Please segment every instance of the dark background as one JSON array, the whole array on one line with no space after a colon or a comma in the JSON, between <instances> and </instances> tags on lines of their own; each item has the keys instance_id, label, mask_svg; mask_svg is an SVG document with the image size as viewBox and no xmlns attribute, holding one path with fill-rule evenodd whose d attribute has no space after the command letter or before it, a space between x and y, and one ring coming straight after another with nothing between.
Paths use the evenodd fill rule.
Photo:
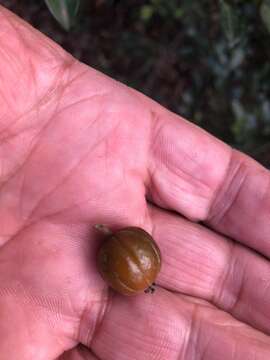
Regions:
<instances>
[{"instance_id":1,"label":"dark background","mask_svg":"<svg viewBox=\"0 0 270 360\"><path fill-rule=\"evenodd\" d=\"M53 18L42 0L17 1L13 0L0 0L0 3L15 12L60 44L80 60L121 81L141 91L173 111L182 115L231 145L251 155L270 168L270 35L262 21L259 9L261 1L227 0L234 12L234 20L233 37L224 30L219 2L214 0L128 0L124 1L102 0L85 1L76 25L69 33L63 30Z\"/></svg>"}]
</instances>

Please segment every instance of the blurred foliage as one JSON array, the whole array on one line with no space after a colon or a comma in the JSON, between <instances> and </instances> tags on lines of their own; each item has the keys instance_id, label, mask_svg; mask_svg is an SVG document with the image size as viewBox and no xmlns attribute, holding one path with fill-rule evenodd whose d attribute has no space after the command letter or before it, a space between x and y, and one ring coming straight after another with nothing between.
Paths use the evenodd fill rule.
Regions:
<instances>
[{"instance_id":1,"label":"blurred foliage","mask_svg":"<svg viewBox=\"0 0 270 360\"><path fill-rule=\"evenodd\" d=\"M70 30L70 29L74 23L75 23L78 12L80 5L80 0L44 0L52 14L65 30Z\"/></svg>"},{"instance_id":2,"label":"blurred foliage","mask_svg":"<svg viewBox=\"0 0 270 360\"><path fill-rule=\"evenodd\" d=\"M82 10L75 28L69 33L63 32L49 18L45 5L34 0L29 0L27 5L18 6L16 1L1 0L8 6L55 40L81 60L109 75L145 93L173 111L191 120L233 146L253 155L266 164L270 161L270 0L125 0L82 0Z\"/></svg>"},{"instance_id":3,"label":"blurred foliage","mask_svg":"<svg viewBox=\"0 0 270 360\"><path fill-rule=\"evenodd\" d=\"M269 32L270 32L270 0L265 0L263 1L262 1L260 9L261 13L261 17L263 21Z\"/></svg>"}]
</instances>

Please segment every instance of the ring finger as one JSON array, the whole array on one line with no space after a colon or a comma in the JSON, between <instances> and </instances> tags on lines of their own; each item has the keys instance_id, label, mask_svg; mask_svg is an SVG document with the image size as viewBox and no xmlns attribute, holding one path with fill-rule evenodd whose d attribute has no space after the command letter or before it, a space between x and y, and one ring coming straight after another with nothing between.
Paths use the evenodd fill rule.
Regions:
<instances>
[{"instance_id":1,"label":"ring finger","mask_svg":"<svg viewBox=\"0 0 270 360\"><path fill-rule=\"evenodd\" d=\"M211 302L218 307L230 313L236 318L269 334L270 330L270 268L268 260L246 247L214 232L201 225L193 223L174 213L170 213L151 205L150 209L153 225L153 236L160 245L163 258L163 264L162 271L159 277L159 284L167 289L203 299Z\"/></svg>"}]
</instances>

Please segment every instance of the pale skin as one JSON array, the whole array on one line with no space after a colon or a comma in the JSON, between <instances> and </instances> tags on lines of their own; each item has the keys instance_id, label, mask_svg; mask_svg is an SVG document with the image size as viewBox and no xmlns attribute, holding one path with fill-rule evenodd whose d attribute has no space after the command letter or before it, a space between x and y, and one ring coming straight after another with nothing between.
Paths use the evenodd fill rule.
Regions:
<instances>
[{"instance_id":1,"label":"pale skin","mask_svg":"<svg viewBox=\"0 0 270 360\"><path fill-rule=\"evenodd\" d=\"M0 354L1 360L98 360L243 360L265 360L270 358L270 213L269 172L257 163L139 93L116 82L77 61L51 41L0 6ZM95 258L97 248L102 240L93 227L98 223L104 223L114 229L125 226L139 226L150 232L160 246L163 262L155 293L126 298L109 290L97 272Z\"/></svg>"}]
</instances>

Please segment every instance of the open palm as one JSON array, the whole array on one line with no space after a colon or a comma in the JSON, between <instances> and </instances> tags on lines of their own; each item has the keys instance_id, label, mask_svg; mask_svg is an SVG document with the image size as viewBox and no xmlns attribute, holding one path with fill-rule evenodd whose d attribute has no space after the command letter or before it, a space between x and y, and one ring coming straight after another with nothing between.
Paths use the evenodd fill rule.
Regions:
<instances>
[{"instance_id":1,"label":"open palm","mask_svg":"<svg viewBox=\"0 0 270 360\"><path fill-rule=\"evenodd\" d=\"M0 7L0 317L0 360L98 359L119 360L270 359L270 306L269 297L270 269L268 259L270 252L270 221L269 172L256 163L138 93L114 81L78 62L52 42L6 10ZM158 289L154 295L145 294L135 297L124 297L111 292L97 273L95 255L101 239L93 229L95 223L105 223L115 228L130 225L140 226L151 232L160 246L163 258L163 267L157 282Z\"/></svg>"}]
</instances>

